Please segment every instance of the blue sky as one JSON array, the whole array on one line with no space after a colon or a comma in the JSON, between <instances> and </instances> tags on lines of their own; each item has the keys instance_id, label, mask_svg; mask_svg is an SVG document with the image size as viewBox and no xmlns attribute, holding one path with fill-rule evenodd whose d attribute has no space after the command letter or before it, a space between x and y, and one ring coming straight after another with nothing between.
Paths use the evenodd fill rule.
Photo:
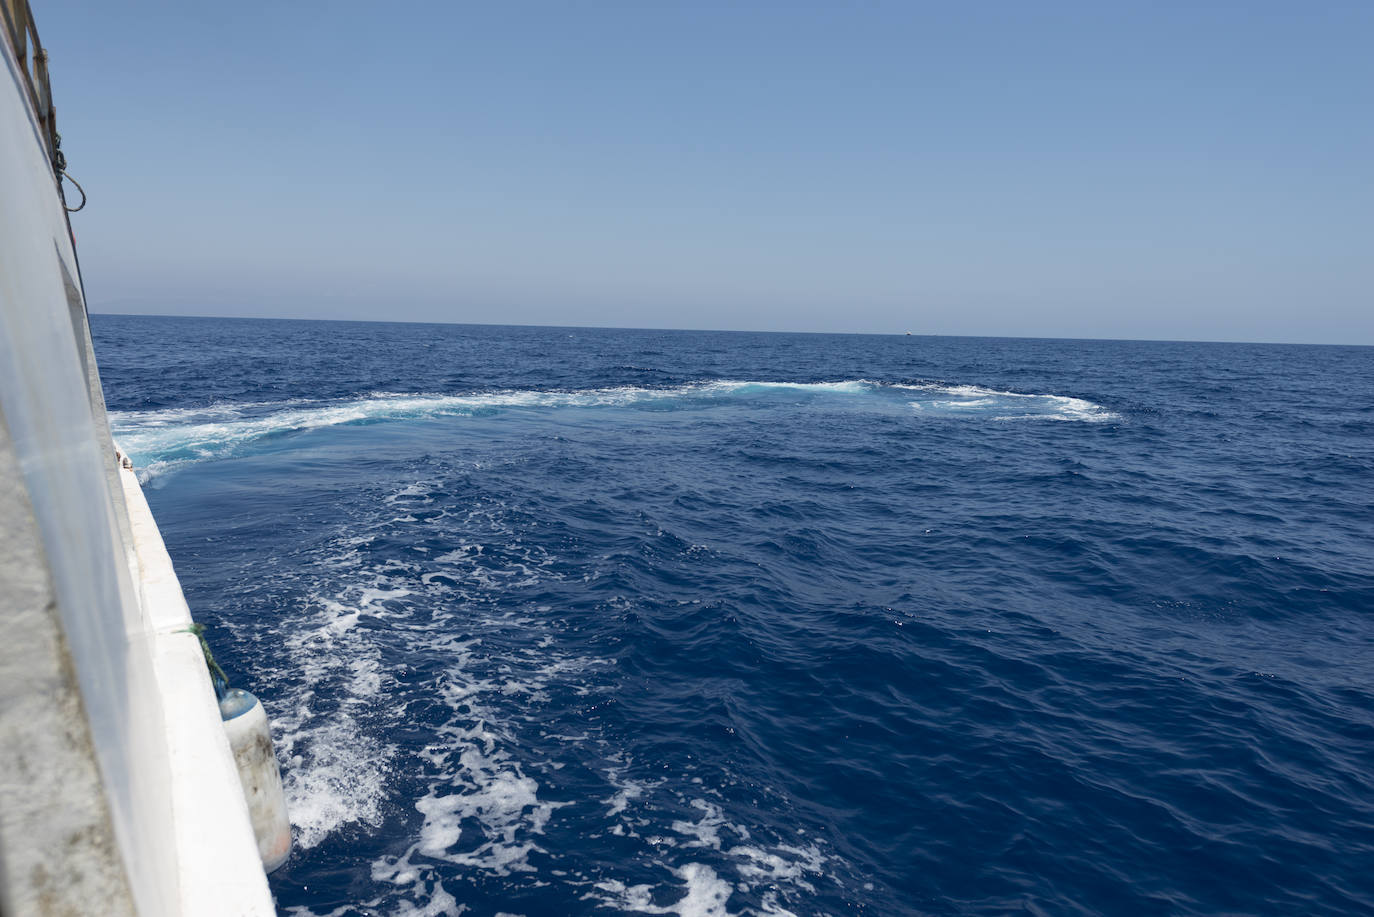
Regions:
<instances>
[{"instance_id":1,"label":"blue sky","mask_svg":"<svg viewBox=\"0 0 1374 917\"><path fill-rule=\"evenodd\" d=\"M70 170L92 199L74 221L92 311L694 328L1374 343L1374 3L651 3L109 3L37 0L35 16L52 58L54 92Z\"/></svg>"}]
</instances>

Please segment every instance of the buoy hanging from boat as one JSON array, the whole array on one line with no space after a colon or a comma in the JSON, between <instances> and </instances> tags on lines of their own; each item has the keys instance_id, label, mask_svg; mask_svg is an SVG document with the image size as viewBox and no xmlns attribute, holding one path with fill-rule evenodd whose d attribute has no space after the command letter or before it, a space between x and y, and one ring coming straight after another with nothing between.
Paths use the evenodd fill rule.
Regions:
<instances>
[{"instance_id":1,"label":"buoy hanging from boat","mask_svg":"<svg viewBox=\"0 0 1374 917\"><path fill-rule=\"evenodd\" d=\"M219 702L219 706L236 764L264 868L269 873L287 861L291 846L291 834L279 769L272 744L267 717L262 705L254 695L244 690L235 688L227 691Z\"/></svg>"}]
</instances>

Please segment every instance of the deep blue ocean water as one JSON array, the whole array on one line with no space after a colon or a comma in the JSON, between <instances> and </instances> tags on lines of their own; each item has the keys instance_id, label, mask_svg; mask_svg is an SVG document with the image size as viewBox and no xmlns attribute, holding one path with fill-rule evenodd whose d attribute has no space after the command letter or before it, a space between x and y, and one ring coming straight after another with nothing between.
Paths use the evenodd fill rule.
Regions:
<instances>
[{"instance_id":1,"label":"deep blue ocean water","mask_svg":"<svg viewBox=\"0 0 1374 917\"><path fill-rule=\"evenodd\" d=\"M273 719L298 848L271 883L282 912L299 915L835 914L1326 914L1374 912L1374 348L687 332L93 316L95 338L116 435L136 462L192 607L235 683L259 693Z\"/></svg>"}]
</instances>

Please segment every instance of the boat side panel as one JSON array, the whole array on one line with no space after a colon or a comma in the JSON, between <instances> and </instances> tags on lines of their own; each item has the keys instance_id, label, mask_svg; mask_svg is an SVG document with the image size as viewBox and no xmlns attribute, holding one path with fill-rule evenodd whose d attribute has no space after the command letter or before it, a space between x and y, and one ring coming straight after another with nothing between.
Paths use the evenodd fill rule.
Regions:
<instances>
[{"instance_id":1,"label":"boat side panel","mask_svg":"<svg viewBox=\"0 0 1374 917\"><path fill-rule=\"evenodd\" d=\"M203 670L187 663L187 651L172 652L177 665L167 665L168 647L187 647L184 633L163 646L167 615L162 605L150 603L139 577L148 562L137 556L140 540L133 535L108 436L103 401L91 389L95 369L67 222L46 154L30 129L30 114L15 78L15 63L8 43L0 41L0 280L0 409L6 421L12 461L0 470L23 487L39 542L35 561L51 586L53 603L45 605L57 621L79 694L115 837L136 909L141 915L272 912L260 865L243 872L241 851L227 851L227 863L244 892L194 909L187 904L197 891L186 887L196 867L236 844L256 853L237 779L213 768L190 773L201 755L222 755L232 766ZM194 838L186 826L206 813L203 807L174 812L185 801L187 784L216 796L216 817L243 822L226 827L210 822ZM0 700L7 706L25 700L25 685L5 683ZM81 860L56 858L57 870L83 868ZM186 608L174 576L161 595L175 589L180 613ZM73 787L89 795L71 805L94 805L89 788ZM185 688L198 676L199 694Z\"/></svg>"},{"instance_id":2,"label":"boat side panel","mask_svg":"<svg viewBox=\"0 0 1374 917\"><path fill-rule=\"evenodd\" d=\"M22 481L13 474L0 474L0 519L4 519L6 551L0 557L0 579L5 584L0 606L6 624L5 639L0 641L0 824L0 914L85 914L93 901L102 902L101 912L117 917L135 913L105 799L75 672L56 611L56 599L47 571L42 540ZM0 413L0 467L11 467L14 455L4 417Z\"/></svg>"}]
</instances>

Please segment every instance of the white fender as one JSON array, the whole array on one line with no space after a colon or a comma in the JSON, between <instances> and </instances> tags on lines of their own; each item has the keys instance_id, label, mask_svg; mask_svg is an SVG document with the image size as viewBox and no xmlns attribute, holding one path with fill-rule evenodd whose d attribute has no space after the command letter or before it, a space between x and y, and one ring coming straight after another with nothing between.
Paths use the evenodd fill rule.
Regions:
<instances>
[{"instance_id":1,"label":"white fender","mask_svg":"<svg viewBox=\"0 0 1374 917\"><path fill-rule=\"evenodd\" d=\"M241 689L230 689L219 705L236 764L264 868L268 873L280 867L290 856L291 834L279 769L272 744L267 716L261 704L254 695Z\"/></svg>"}]
</instances>

